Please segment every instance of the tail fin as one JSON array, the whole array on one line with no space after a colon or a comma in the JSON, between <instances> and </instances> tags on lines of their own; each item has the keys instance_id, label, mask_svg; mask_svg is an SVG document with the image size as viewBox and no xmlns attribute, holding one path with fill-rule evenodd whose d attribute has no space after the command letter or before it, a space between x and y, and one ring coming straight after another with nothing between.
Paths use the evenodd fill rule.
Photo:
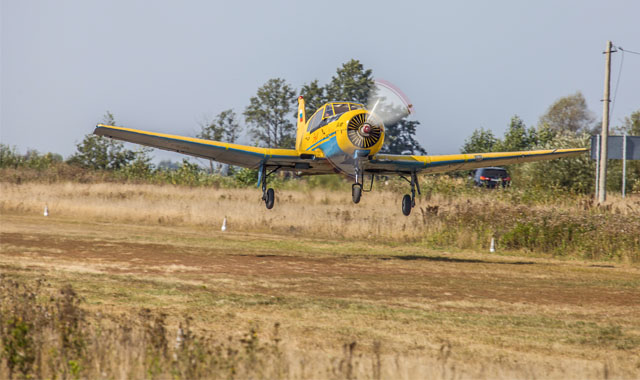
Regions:
<instances>
[{"instance_id":1,"label":"tail fin","mask_svg":"<svg viewBox=\"0 0 640 380\"><path fill-rule=\"evenodd\" d=\"M295 146L296 150L300 150L301 145L303 136L306 131L306 117L304 97L300 96L298 98L297 126L296 144Z\"/></svg>"}]
</instances>

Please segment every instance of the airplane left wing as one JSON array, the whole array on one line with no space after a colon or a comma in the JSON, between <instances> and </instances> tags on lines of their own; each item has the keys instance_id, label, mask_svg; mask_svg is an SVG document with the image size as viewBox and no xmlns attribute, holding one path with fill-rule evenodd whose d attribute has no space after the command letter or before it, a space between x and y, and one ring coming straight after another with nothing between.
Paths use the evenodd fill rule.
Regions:
<instances>
[{"instance_id":1,"label":"airplane left wing","mask_svg":"<svg viewBox=\"0 0 640 380\"><path fill-rule=\"evenodd\" d=\"M284 170L300 171L306 174L326 174L335 172L324 156L321 151L307 152L301 152L291 149L275 149L256 147L208 140L132 129L122 127L98 124L94 130L94 134L134 143L208 159L227 164L256 169L262 164L271 167L280 167Z\"/></svg>"},{"instance_id":2,"label":"airplane left wing","mask_svg":"<svg viewBox=\"0 0 640 380\"><path fill-rule=\"evenodd\" d=\"M507 152L477 153L464 154L424 156L404 155L377 154L368 161L363 162L363 168L366 172L384 174L408 174L412 172L425 173L440 173L452 171L473 169L490 166L497 166L575 156L585 153L587 148L577 148L573 149L562 149Z\"/></svg>"}]
</instances>

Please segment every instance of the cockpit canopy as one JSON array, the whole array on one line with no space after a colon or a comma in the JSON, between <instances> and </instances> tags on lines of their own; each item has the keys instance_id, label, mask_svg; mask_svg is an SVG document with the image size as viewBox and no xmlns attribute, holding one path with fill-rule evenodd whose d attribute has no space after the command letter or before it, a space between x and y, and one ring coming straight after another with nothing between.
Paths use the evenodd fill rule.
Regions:
<instances>
[{"instance_id":1,"label":"cockpit canopy","mask_svg":"<svg viewBox=\"0 0 640 380\"><path fill-rule=\"evenodd\" d=\"M308 127L308 132L312 132L338 118L342 114L351 110L357 110L364 109L363 105L358 103L344 102L332 102L326 104L319 108L309 120Z\"/></svg>"}]
</instances>

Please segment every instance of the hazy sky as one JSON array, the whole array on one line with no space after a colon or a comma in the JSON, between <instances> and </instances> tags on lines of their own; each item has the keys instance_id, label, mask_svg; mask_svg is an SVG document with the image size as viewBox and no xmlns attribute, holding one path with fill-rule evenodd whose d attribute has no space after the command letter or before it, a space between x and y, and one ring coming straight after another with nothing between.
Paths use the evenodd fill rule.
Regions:
<instances>
[{"instance_id":1,"label":"hazy sky","mask_svg":"<svg viewBox=\"0 0 640 380\"><path fill-rule=\"evenodd\" d=\"M395 84L411 99L421 126L417 137L430 154L457 153L465 138L477 127L491 128L500 137L515 113L529 125L536 124L540 115L558 98L581 91L598 119L602 111L604 59L602 53L608 40L626 49L640 51L640 2L632 0L520 1L184 1L69 1L1 0L0 139L3 144L15 145L22 153L28 148L70 155L85 134L90 133L108 109L121 126L194 136L202 119L232 107L240 115L257 89L270 78L281 77L297 88L315 78L326 84L341 64L355 57L378 76ZM626 54L612 121L614 125L640 107L640 55ZM621 53L615 53L612 65L612 92L619 70ZM161 157L178 158L162 152Z\"/></svg>"}]
</instances>

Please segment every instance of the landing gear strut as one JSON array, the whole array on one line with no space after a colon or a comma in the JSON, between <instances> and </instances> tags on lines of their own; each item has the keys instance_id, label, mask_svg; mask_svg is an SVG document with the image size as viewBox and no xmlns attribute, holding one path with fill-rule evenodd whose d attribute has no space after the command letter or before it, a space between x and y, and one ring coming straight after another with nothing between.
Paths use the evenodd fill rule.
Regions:
<instances>
[{"instance_id":1,"label":"landing gear strut","mask_svg":"<svg viewBox=\"0 0 640 380\"><path fill-rule=\"evenodd\" d=\"M354 204L358 204L361 198L363 186L362 187L363 180L361 171L360 161L356 158L354 167L355 177L355 182L352 186L352 199Z\"/></svg>"},{"instance_id":2,"label":"landing gear strut","mask_svg":"<svg viewBox=\"0 0 640 380\"><path fill-rule=\"evenodd\" d=\"M362 192L370 192L373 187L374 176L375 175L371 174L371 181L368 189L363 188L364 180L364 173L361 167L360 159L356 158L354 168L355 182L352 186L352 199L355 204L359 203L361 198Z\"/></svg>"},{"instance_id":3,"label":"landing gear strut","mask_svg":"<svg viewBox=\"0 0 640 380\"><path fill-rule=\"evenodd\" d=\"M421 194L420 188L417 175L414 170L411 174L411 179L407 179L407 178L401 175L401 178L405 179L406 181L410 183L411 189L411 195L407 194L403 196L402 203L402 211L405 216L410 215L412 207L415 207L415 194L417 189L418 194Z\"/></svg>"},{"instance_id":4,"label":"landing gear strut","mask_svg":"<svg viewBox=\"0 0 640 380\"><path fill-rule=\"evenodd\" d=\"M261 165L259 173L258 185L261 186L263 194L262 199L265 203L266 209L272 209L274 205L275 199L275 194L273 188L267 188L267 178L272 174L276 172L281 166L276 167L275 169L268 173L267 173L265 165Z\"/></svg>"},{"instance_id":5,"label":"landing gear strut","mask_svg":"<svg viewBox=\"0 0 640 380\"><path fill-rule=\"evenodd\" d=\"M355 182L352 186L352 199L354 203L354 204L358 204L360 201L362 193L362 181L361 170L360 166L359 161L356 160L355 167L354 166L355 172Z\"/></svg>"}]
</instances>

